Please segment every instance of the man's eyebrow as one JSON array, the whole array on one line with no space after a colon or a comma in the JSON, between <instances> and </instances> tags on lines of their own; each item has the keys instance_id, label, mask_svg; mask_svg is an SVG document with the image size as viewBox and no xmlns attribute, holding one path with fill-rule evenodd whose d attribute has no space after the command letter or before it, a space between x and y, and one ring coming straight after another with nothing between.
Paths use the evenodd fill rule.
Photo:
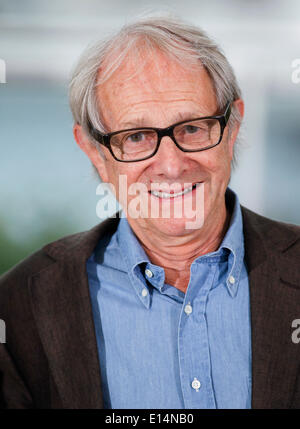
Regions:
<instances>
[{"instance_id":1,"label":"man's eyebrow","mask_svg":"<svg viewBox=\"0 0 300 429\"><path fill-rule=\"evenodd\" d=\"M157 125L153 123L153 120L150 120L144 116L140 117L138 117L130 121L122 122L120 123L120 127L122 127L122 129L130 128L151 127L157 128ZM173 118L172 122L171 122L166 126L170 126L178 122L191 120L197 118L208 116L203 113L197 112L198 113L192 112L178 112Z\"/></svg>"}]
</instances>

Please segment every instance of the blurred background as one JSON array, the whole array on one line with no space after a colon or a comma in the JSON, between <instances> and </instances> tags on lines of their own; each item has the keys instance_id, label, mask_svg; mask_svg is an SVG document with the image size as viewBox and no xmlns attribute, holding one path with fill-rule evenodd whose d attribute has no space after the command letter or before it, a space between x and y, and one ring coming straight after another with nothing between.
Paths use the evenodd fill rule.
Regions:
<instances>
[{"instance_id":1,"label":"blurred background","mask_svg":"<svg viewBox=\"0 0 300 429\"><path fill-rule=\"evenodd\" d=\"M0 274L44 244L65 235L87 229L100 222L96 214L98 180L94 175L89 161L76 145L72 133L72 118L68 106L67 89L71 70L80 54L87 44L106 35L134 17L152 12L169 12L201 27L220 44L234 68L244 95L246 111L238 166L232 176L230 186L238 193L241 203L259 213L277 220L300 224L300 84L292 81L292 61L300 57L300 0L279 1L275 0L126 0L54 0L50 2L41 0L0 1L0 58L6 62L6 83L0 83L0 203Z\"/></svg>"}]
</instances>

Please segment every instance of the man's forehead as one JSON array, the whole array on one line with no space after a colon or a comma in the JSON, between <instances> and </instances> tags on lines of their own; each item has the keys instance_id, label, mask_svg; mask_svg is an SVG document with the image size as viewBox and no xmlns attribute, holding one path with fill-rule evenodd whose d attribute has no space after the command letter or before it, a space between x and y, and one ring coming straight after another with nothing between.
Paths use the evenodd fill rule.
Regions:
<instances>
[{"instance_id":1,"label":"man's forehead","mask_svg":"<svg viewBox=\"0 0 300 429\"><path fill-rule=\"evenodd\" d=\"M140 127L147 127L152 126L156 127L156 124L152 123L151 119L151 113L146 115L134 116L134 118L124 121L120 121L119 125L122 129ZM199 110L193 110L195 111L188 110L176 111L172 112L172 119L169 125L171 125L178 122L190 120L199 117L204 116L204 105L203 107L203 111L199 105ZM213 114L218 112L212 112Z\"/></svg>"},{"instance_id":2,"label":"man's forehead","mask_svg":"<svg viewBox=\"0 0 300 429\"><path fill-rule=\"evenodd\" d=\"M169 115L165 119L166 124L170 125L169 122L175 122L214 113L215 103L215 98L213 86L209 76L205 69L200 63L190 69L181 65L175 60L160 52L147 55L140 64L137 58L128 57L128 61L123 62L115 72L103 83L97 87L97 96L99 103L99 113L108 130L131 128L139 126L155 126L151 123L157 124L158 109L162 111L164 116Z\"/></svg>"},{"instance_id":3,"label":"man's forehead","mask_svg":"<svg viewBox=\"0 0 300 429\"><path fill-rule=\"evenodd\" d=\"M102 77L105 73L110 61L114 63L115 57L107 58L101 67L98 72L98 81L102 83L98 86L99 90L109 88L110 91L117 91L129 84L143 87L146 89L154 86L164 88L165 84L168 79L179 79L183 81L190 79L192 74L201 76L205 79L207 72L200 61L196 64L188 64L181 63L170 55L156 49L142 55L135 54L134 50L128 54L117 68L105 82L102 81Z\"/></svg>"}]
</instances>

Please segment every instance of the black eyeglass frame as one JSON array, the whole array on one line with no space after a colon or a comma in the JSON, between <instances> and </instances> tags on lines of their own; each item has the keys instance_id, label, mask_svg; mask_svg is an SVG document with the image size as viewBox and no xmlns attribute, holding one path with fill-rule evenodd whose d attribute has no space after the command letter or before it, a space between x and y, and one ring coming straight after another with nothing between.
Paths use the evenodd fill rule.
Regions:
<instances>
[{"instance_id":1,"label":"black eyeglass frame","mask_svg":"<svg viewBox=\"0 0 300 429\"><path fill-rule=\"evenodd\" d=\"M198 152L210 149L218 145L222 140L224 131L229 119L231 112L231 102L228 102L226 106L225 111L222 115L211 116L201 117L189 120L180 121L168 127L164 128L143 127L126 129L104 134L89 124L89 131L92 137L99 143L103 145L108 148L114 159L119 162L137 162L145 160L150 158L154 156L157 152L159 148L162 138L166 136L170 137L174 143L181 151L186 152ZM138 131L151 130L156 132L158 138L156 147L153 153L143 158L135 160L121 160L116 157L111 147L110 140L112 136L125 132L134 131ZM206 119L215 119L219 121L221 130L220 135L219 141L216 143L207 147L200 149L185 149L180 146L177 142L174 136L174 128L181 124L188 123L199 120L204 120Z\"/></svg>"}]
</instances>

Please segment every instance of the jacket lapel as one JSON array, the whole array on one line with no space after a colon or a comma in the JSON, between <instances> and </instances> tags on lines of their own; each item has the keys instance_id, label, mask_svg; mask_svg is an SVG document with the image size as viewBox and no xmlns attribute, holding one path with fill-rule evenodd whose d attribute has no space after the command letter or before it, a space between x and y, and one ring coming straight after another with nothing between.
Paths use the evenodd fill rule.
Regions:
<instances>
[{"instance_id":1,"label":"jacket lapel","mask_svg":"<svg viewBox=\"0 0 300 429\"><path fill-rule=\"evenodd\" d=\"M273 222L261 217L242 207L245 244L245 259L249 275L252 341L252 408L289 408L291 402L297 376L299 361L297 346L291 340L291 326L292 320L297 318L299 312L300 284L299 272L296 273L297 262L287 255L287 250L296 240L296 234L286 229L282 232Z\"/></svg>"},{"instance_id":2,"label":"jacket lapel","mask_svg":"<svg viewBox=\"0 0 300 429\"><path fill-rule=\"evenodd\" d=\"M86 268L86 261L95 247L101 235L105 232L112 233L118 223L116 219L109 219L89 231L48 245L44 249L53 259L53 264L30 279L30 290L34 314L42 343L49 362L49 367L61 398L63 408L103 408L99 363L98 355Z\"/></svg>"}]
</instances>

